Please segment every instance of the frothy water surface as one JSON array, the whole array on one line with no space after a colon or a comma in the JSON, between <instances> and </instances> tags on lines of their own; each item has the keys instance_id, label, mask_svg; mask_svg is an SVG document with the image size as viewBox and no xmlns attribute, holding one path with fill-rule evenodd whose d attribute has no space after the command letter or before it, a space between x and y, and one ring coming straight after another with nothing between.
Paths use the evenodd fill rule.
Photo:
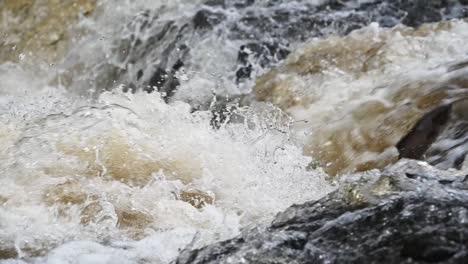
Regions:
<instances>
[{"instance_id":1,"label":"frothy water surface","mask_svg":"<svg viewBox=\"0 0 468 264\"><path fill-rule=\"evenodd\" d=\"M335 189L324 170L310 156L310 148L325 149L337 142L364 150L360 160L365 162L394 151L395 131L400 132L399 123L383 128L379 139L393 141L374 153L359 144L368 139L360 135L383 125L369 117L398 119L409 98L428 95L430 105L416 113L416 120L432 107L432 86L427 87L422 80L445 80L447 68L465 56L466 21L460 21L426 26L417 31L402 27L385 30L375 23L346 37L333 36L333 24L322 33L325 40L311 40L304 46L298 39L291 41L288 48L296 51L276 70L269 72L270 68L281 64L281 58L272 56L264 63L259 59L252 65L254 73L247 83L239 83L236 74L239 61L239 47L256 38L255 34L239 37L234 29L226 27L253 12L270 12L271 1L257 1L251 8L248 1L238 1L222 10L225 21L210 34L189 31L188 25L204 1L97 0L93 15L81 16L69 29L71 36L65 55L53 63L24 53L14 62L0 64L0 227L0 263L170 263L185 249L193 249L236 236L243 230L268 224L276 214L292 205L321 198ZM212 111L220 97L224 100L234 97L245 99L248 106L233 106L232 121L223 116L214 128ZM157 66L167 71L163 85L171 86L166 79L177 80L179 88L174 91L166 87L152 93L145 92ZM303 11L299 2L278 1L278 21L282 19L280 8ZM14 23L13 16L5 11L2 18L5 26ZM276 98L261 98L262 85L275 89L267 94ZM309 6L318 6L326 1L303 1ZM180 41L192 49L190 53L185 52L183 46L175 47ZM213 5L205 8L215 13L222 9ZM338 154L354 157L356 150ZM349 1L357 5L377 1ZM186 65L171 70L180 60ZM350 12L337 12L337 17L343 17ZM276 52L283 47L267 46ZM254 53L247 48L242 51L249 55ZM242 27L238 32L250 32ZM347 28L336 33L342 35Z\"/></svg>"},{"instance_id":2,"label":"frothy water surface","mask_svg":"<svg viewBox=\"0 0 468 264\"><path fill-rule=\"evenodd\" d=\"M252 124L229 125L215 131L210 125L211 113L203 112L190 113L190 106L180 101L167 106L160 98L159 94L104 92L95 103L83 101L58 88L47 86L33 92L24 87L24 94L12 96L2 90L4 99L10 107L2 113L1 147L2 171L0 194L2 204L0 216L2 220L1 238L3 251L16 251L19 257L34 257L60 245L43 261L52 261L57 258L67 258L67 248L73 248L70 252L86 259L94 254L115 255L133 262L143 258L165 262L175 257L178 249L189 244L196 247L235 235L244 227L268 221L275 214L293 203L319 198L331 189L319 171L310 172L305 170L311 158L304 157L300 148L289 143L287 133L271 128L268 123L278 122L280 113L261 116L246 109L244 114ZM102 243L100 247L94 247L92 243ZM27 78L26 74L17 77ZM256 122L257 118L265 123Z\"/></svg>"},{"instance_id":3,"label":"frothy water surface","mask_svg":"<svg viewBox=\"0 0 468 264\"><path fill-rule=\"evenodd\" d=\"M0 138L0 258L19 258L4 263L168 263L176 257L181 249L196 248L237 235L242 229L269 222L274 215L292 204L320 198L334 188L324 180L325 174L319 170L309 172L306 168L311 159L302 155L302 148L290 142L288 130L292 121L274 107L262 105L239 109L237 114L245 119L245 123L227 124L216 130L210 125L211 111L191 112L191 106L178 100L166 104L157 93L138 92L134 94L116 89L112 92L82 93L94 87L79 81L67 88L53 78L68 66L67 62L85 61L91 65L97 65L95 59L106 54L102 49L113 42L103 38L101 43L91 31L79 46L72 45L64 64L46 66L30 62L6 63L0 66L1 123ZM165 3L168 17L175 8L185 6L178 2L156 3L152 1L140 1L131 4L121 0L121 3L101 3L98 17L83 19L80 26L92 27L103 35L115 29L112 24L141 8L157 8ZM192 84L200 86L219 84L209 73ZM94 71L81 71L83 79L93 79ZM80 55L78 59L74 57L78 48Z\"/></svg>"}]
</instances>

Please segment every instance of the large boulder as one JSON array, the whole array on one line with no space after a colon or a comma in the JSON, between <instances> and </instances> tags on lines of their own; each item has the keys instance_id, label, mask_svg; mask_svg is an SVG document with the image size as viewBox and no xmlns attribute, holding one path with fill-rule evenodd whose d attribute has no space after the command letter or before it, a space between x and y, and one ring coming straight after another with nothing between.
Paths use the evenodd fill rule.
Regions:
<instances>
[{"instance_id":1,"label":"large boulder","mask_svg":"<svg viewBox=\"0 0 468 264\"><path fill-rule=\"evenodd\" d=\"M293 206L277 216L269 228L246 231L236 238L200 249L184 251L175 263L359 263L465 263L468 259L468 199L466 178L433 169L429 166L405 160L386 171L350 176L338 191L319 201Z\"/></svg>"}]
</instances>

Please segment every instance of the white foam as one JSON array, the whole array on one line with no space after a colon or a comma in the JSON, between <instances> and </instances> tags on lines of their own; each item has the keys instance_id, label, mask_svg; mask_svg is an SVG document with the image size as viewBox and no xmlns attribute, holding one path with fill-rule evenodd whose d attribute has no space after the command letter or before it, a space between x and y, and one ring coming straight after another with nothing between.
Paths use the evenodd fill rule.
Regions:
<instances>
[{"instance_id":1,"label":"white foam","mask_svg":"<svg viewBox=\"0 0 468 264\"><path fill-rule=\"evenodd\" d=\"M290 144L285 133L259 125L252 128L243 124L231 125L215 131L209 124L211 116L208 112L190 113L190 105L177 101L167 106L157 94L104 92L95 103L75 96L59 88L44 85L36 75L19 71L10 76L12 85L3 86L1 96L12 108L2 108L1 123L9 125L0 134L1 152L0 200L5 201L0 209L0 240L22 257L29 258L44 249L45 257L33 258L40 263L114 263L118 259L120 263L136 263L145 258L154 263L166 263L176 257L179 249L188 246L197 247L234 236L244 227L267 222L278 212L293 204L319 198L333 189L324 181L322 172L305 170L311 159L303 156L301 148ZM195 189L215 196L215 203L198 209L174 196L182 190ZM95 204L100 209L92 213L92 224L83 224L83 213ZM122 212L132 215L127 228L121 228ZM27 91L27 96L9 96L14 91ZM259 119L266 123L274 121L257 113ZM130 180L142 178L144 183L133 184ZM148 168L156 170L150 175L144 174ZM125 179L112 178L115 172ZM122 154L131 161L120 160ZM121 173L119 167L130 167ZM134 231L139 233L138 239L133 236Z\"/></svg>"}]
</instances>

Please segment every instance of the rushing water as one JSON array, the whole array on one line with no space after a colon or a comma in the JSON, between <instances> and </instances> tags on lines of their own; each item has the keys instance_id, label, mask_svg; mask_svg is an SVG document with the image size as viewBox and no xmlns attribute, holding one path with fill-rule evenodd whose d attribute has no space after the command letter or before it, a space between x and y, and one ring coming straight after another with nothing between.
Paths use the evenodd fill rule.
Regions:
<instances>
[{"instance_id":1,"label":"rushing water","mask_svg":"<svg viewBox=\"0 0 468 264\"><path fill-rule=\"evenodd\" d=\"M17 257L27 262L50 263L167 263L176 257L180 249L201 246L237 235L242 228L270 221L274 215L294 203L320 198L333 188L324 180L324 172L306 170L311 159L302 155L301 147L290 142L288 129L292 121L275 108L267 106L239 110L237 114L246 118L244 123L225 125L218 129L211 128L211 111L191 112L191 106L179 100L166 104L157 93L125 93L118 89L108 92L95 91L100 87L81 81L95 78L93 68L103 68L99 60L112 54L115 31L120 31L132 17L141 7L154 9L165 3L150 1L139 1L132 3L103 2L97 17L83 20L79 26L94 30L78 44L72 46L63 63L55 65L27 64L25 58L18 63L5 63L0 66L1 116L0 148L1 152L0 223L0 258ZM221 86L215 74L208 68L188 81L182 89L192 89ZM50 80L69 67L86 62L85 70L74 76L81 79L66 87ZM167 0L168 7L164 15L172 17L186 9L190 11L190 5ZM218 65L224 63L218 58L209 58L203 63L210 65L214 59Z\"/></svg>"},{"instance_id":2,"label":"rushing water","mask_svg":"<svg viewBox=\"0 0 468 264\"><path fill-rule=\"evenodd\" d=\"M372 24L345 37L338 37L351 30L335 30L333 25L304 39L292 37L286 48L293 52L282 66L261 78L255 87L255 79L282 63L277 54L263 63L260 58L253 65L252 79L238 81L239 47L256 39L259 32L234 29L233 24L254 9L261 16L273 1L260 1L245 9L223 8L224 21L210 33L195 33L185 26L198 11L203 1L98 0L94 15L79 18L79 22L68 30L72 36L63 56L54 62L33 58L34 50L20 54L17 60L0 64L0 258L2 263L168 263L176 258L182 249L197 248L238 235L242 230L269 223L275 215L291 205L321 198L336 188L327 175L348 172L365 162L385 163L395 157L395 145L418 119L449 96L433 99L433 87L457 74L464 74L464 68L447 75L447 69L466 57L468 24L461 20L424 27L417 31L400 26L391 30ZM183 59L185 67L164 73L163 86L158 92L147 93L148 83L153 83L155 66L167 70L176 64ZM231 98L241 98L233 103L231 120L222 114L214 124L212 114L219 103ZM314 156L313 152L336 146L339 141L346 150ZM426 96L427 106L411 108L406 100ZM299 3L278 1L278 7L303 12ZM8 26L15 20L5 10L2 23ZM303 1L312 8L326 1ZM173 91L169 78L177 80L179 88ZM402 111L406 113L409 124L400 123ZM329 172L330 161L336 161L338 167ZM214 13L222 9L215 5L208 8ZM381 145L369 143L375 139L385 141ZM278 37L264 32L268 41ZM337 18L346 16L348 11L336 13ZM460 6L456 5L450 12L458 14ZM374 1L354 1L356 5ZM375 135L367 135L368 131L377 131Z\"/></svg>"}]
</instances>

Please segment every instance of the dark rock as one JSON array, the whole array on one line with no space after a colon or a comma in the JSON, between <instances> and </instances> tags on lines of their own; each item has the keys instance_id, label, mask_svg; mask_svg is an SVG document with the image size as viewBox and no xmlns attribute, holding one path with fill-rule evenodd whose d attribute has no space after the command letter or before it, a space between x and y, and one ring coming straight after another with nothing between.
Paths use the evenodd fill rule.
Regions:
<instances>
[{"instance_id":1,"label":"dark rock","mask_svg":"<svg viewBox=\"0 0 468 264\"><path fill-rule=\"evenodd\" d=\"M200 249L182 252L176 263L362 263L466 263L468 259L468 200L467 187L460 177L432 171L408 161L403 161L409 166L398 164L377 176L369 175L370 180L364 176L354 176L337 191L322 200L294 206L279 214L269 228L244 231L239 237ZM416 179L407 178L403 171L415 171L426 177ZM445 178L455 183L449 186L438 183Z\"/></svg>"},{"instance_id":2,"label":"dark rock","mask_svg":"<svg viewBox=\"0 0 468 264\"><path fill-rule=\"evenodd\" d=\"M119 46L115 49L121 51L115 59L117 66L109 66L116 69L109 72L118 72L118 76L108 76L108 84L101 82L98 84L102 87L108 87L116 82L126 84L130 84L126 89L130 88L134 93L137 89L142 89L147 92L160 91L166 100L172 96L177 88L180 84L175 74L184 67L184 63L190 56L190 49L186 43L188 37L187 34L193 30L188 25L178 23L174 21L159 21L158 15L149 11L145 11L136 16L132 22L127 25L125 32L125 37L120 40Z\"/></svg>"},{"instance_id":3,"label":"dark rock","mask_svg":"<svg viewBox=\"0 0 468 264\"><path fill-rule=\"evenodd\" d=\"M255 2L255 0L209 0L204 3L204 4L208 6L218 7L227 8L235 8L239 9L247 7L253 5Z\"/></svg>"},{"instance_id":4,"label":"dark rock","mask_svg":"<svg viewBox=\"0 0 468 264\"><path fill-rule=\"evenodd\" d=\"M252 69L252 65L250 64L247 65L242 67L237 70L236 75L236 80L238 83L244 81L245 79L249 79L251 77Z\"/></svg>"},{"instance_id":5,"label":"dark rock","mask_svg":"<svg viewBox=\"0 0 468 264\"><path fill-rule=\"evenodd\" d=\"M255 9L247 9L239 20L231 25L231 33L233 37L253 40L258 39L263 40L274 39L280 43L291 43L297 41L305 41L312 37L319 37L330 33L339 34L346 34L353 30L367 25L372 22L379 22L383 26L390 27L400 23L410 26L418 26L424 23L433 22L452 17L463 16L463 14L455 11L459 4L455 1L441 1L437 0L425 1L420 0L372 1L365 3L359 3L355 1L344 1L330 0L319 6L311 5L302 0L290 5L282 5L286 1L279 1L274 5L255 6Z\"/></svg>"},{"instance_id":6,"label":"dark rock","mask_svg":"<svg viewBox=\"0 0 468 264\"><path fill-rule=\"evenodd\" d=\"M468 153L468 119L466 115L468 108L468 102L466 98L452 103L452 113L447 119L446 124L444 128L433 143L424 154L423 158L431 164L441 169L447 169L452 168L461 169L465 161L466 156Z\"/></svg>"},{"instance_id":7,"label":"dark rock","mask_svg":"<svg viewBox=\"0 0 468 264\"><path fill-rule=\"evenodd\" d=\"M321 5L316 6L303 1L290 2L281 0L271 1L264 3L250 3L241 7L245 8L238 11L240 15L234 20L227 20L222 23L223 34L234 40L243 40L247 42L239 48L238 65L235 76L238 83L245 79L254 77L251 68L259 67L266 69L274 67L289 54L289 44L303 42L315 37L322 37L332 34L344 35L376 21L383 27L391 27L401 23L410 26L418 26L424 23L438 21L455 17L462 17L468 15L467 13L457 11L460 7L458 1L444 1L438 0L424 1L420 0L372 1L362 3L352 0L330 0ZM225 4L232 7L237 4Z\"/></svg>"},{"instance_id":8,"label":"dark rock","mask_svg":"<svg viewBox=\"0 0 468 264\"><path fill-rule=\"evenodd\" d=\"M178 83L174 69L175 64L181 62L187 70L203 70L204 65L192 59L194 43L213 37L231 40L239 45L238 52L238 66L233 65L234 72L224 74L239 84L278 65L289 53L290 44L301 43L315 37L325 37L329 35L343 35L376 21L387 28L401 23L411 26L418 26L423 23L468 16L467 8L457 1L437 0L401 0L389 1L382 0L368 1L346 0L329 0L318 6L304 0L293 1L279 0L258 1L250 0L207 0L191 17L182 15L172 20L159 18L158 10L146 11L139 14L126 27L116 49L117 58L107 63L111 66L106 70L109 74L104 81L96 81L101 87L109 87L117 83L132 83L137 87L145 87L149 91L153 89L165 92L168 98L177 88ZM156 84L165 88L152 88ZM161 78L167 75L171 78Z\"/></svg>"},{"instance_id":9,"label":"dark rock","mask_svg":"<svg viewBox=\"0 0 468 264\"><path fill-rule=\"evenodd\" d=\"M424 116L416 125L409 134L404 137L397 145L401 158L420 159L422 158L424 154L434 142L448 122L451 112L451 105L442 105Z\"/></svg>"},{"instance_id":10,"label":"dark rock","mask_svg":"<svg viewBox=\"0 0 468 264\"><path fill-rule=\"evenodd\" d=\"M167 71L158 67L150 80L149 79L148 85L143 89L149 93L154 92L155 90L161 93L162 98L166 100L171 97L172 97L175 91L180 84L178 80L175 76L176 68L177 64L175 64L172 71Z\"/></svg>"},{"instance_id":11,"label":"dark rock","mask_svg":"<svg viewBox=\"0 0 468 264\"><path fill-rule=\"evenodd\" d=\"M447 1L434 0L434 1L421 0L417 0L404 4L407 13L406 17L401 21L405 24L409 26L417 26L423 24L421 23L426 23L440 21L442 18L441 8L447 6Z\"/></svg>"},{"instance_id":12,"label":"dark rock","mask_svg":"<svg viewBox=\"0 0 468 264\"><path fill-rule=\"evenodd\" d=\"M254 63L259 65L262 67L266 67L272 63L276 63L285 59L289 53L288 48L276 43L250 43L241 46L238 55L238 62L242 64Z\"/></svg>"},{"instance_id":13,"label":"dark rock","mask_svg":"<svg viewBox=\"0 0 468 264\"><path fill-rule=\"evenodd\" d=\"M221 7L225 8L226 6L225 0L209 0L204 3L204 4L208 6Z\"/></svg>"},{"instance_id":14,"label":"dark rock","mask_svg":"<svg viewBox=\"0 0 468 264\"><path fill-rule=\"evenodd\" d=\"M214 26L219 24L220 23L225 19L225 15L221 13L215 13L205 9L202 9L196 13L192 21L195 29L213 29Z\"/></svg>"},{"instance_id":15,"label":"dark rock","mask_svg":"<svg viewBox=\"0 0 468 264\"><path fill-rule=\"evenodd\" d=\"M401 157L427 161L432 165L442 169L446 169L453 168L460 169L464 166L465 158L468 153L468 102L467 97L468 77L466 73L468 69L468 65L467 61L463 60L447 66L447 73L452 75L437 88L440 93L453 95L443 101L435 109L423 116L415 126L397 145Z\"/></svg>"},{"instance_id":16,"label":"dark rock","mask_svg":"<svg viewBox=\"0 0 468 264\"><path fill-rule=\"evenodd\" d=\"M253 5L255 2L255 0L234 0L236 1L231 1L233 2L233 6L237 8L243 8Z\"/></svg>"},{"instance_id":17,"label":"dark rock","mask_svg":"<svg viewBox=\"0 0 468 264\"><path fill-rule=\"evenodd\" d=\"M141 70L139 70L137 74L137 80L140 80L143 75L143 71Z\"/></svg>"},{"instance_id":18,"label":"dark rock","mask_svg":"<svg viewBox=\"0 0 468 264\"><path fill-rule=\"evenodd\" d=\"M468 101L465 99L461 99L450 104L441 106L424 116L411 132L400 141L397 146L401 157L427 161L432 165L442 169L447 169L452 168L461 169L468 153L468 119L466 115L468 108Z\"/></svg>"},{"instance_id":19,"label":"dark rock","mask_svg":"<svg viewBox=\"0 0 468 264\"><path fill-rule=\"evenodd\" d=\"M240 65L236 73L236 82L239 83L245 80L250 78L252 73L253 67L252 65L257 65L263 68L270 67L280 62L286 58L289 54L289 50L285 47L282 46L277 43L250 43L241 46L239 51L237 60Z\"/></svg>"}]
</instances>

